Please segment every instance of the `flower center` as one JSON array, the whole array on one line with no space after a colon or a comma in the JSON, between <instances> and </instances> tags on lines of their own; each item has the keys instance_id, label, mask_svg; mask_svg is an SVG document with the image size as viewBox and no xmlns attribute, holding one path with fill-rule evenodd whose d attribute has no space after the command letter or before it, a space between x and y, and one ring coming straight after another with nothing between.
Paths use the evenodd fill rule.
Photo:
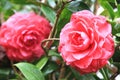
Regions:
<instances>
[{"instance_id":1,"label":"flower center","mask_svg":"<svg viewBox=\"0 0 120 80\"><path fill-rule=\"evenodd\" d=\"M79 45L83 43L84 40L83 39L80 34L76 33L75 34L70 37L72 37L71 42L75 44L75 45Z\"/></svg>"},{"instance_id":2,"label":"flower center","mask_svg":"<svg viewBox=\"0 0 120 80\"><path fill-rule=\"evenodd\" d=\"M32 36L25 36L24 38L24 42L26 46L31 46L35 44L36 44L36 37Z\"/></svg>"},{"instance_id":3,"label":"flower center","mask_svg":"<svg viewBox=\"0 0 120 80\"><path fill-rule=\"evenodd\" d=\"M83 32L75 31L74 31L70 33L69 36L70 44L75 47L79 48L79 50L84 50L89 47L90 43L90 40L87 34Z\"/></svg>"}]
</instances>

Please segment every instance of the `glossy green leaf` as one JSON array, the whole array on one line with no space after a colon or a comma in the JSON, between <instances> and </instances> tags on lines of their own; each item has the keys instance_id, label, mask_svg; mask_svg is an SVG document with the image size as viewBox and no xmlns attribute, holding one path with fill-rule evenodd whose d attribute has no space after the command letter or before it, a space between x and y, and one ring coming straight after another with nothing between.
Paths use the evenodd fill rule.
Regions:
<instances>
[{"instance_id":1,"label":"glossy green leaf","mask_svg":"<svg viewBox=\"0 0 120 80\"><path fill-rule=\"evenodd\" d=\"M83 3L85 2L79 1L71 1L73 2L69 3L68 8L70 11L75 12L86 9L87 10L89 10L89 6L88 8L87 4Z\"/></svg>"},{"instance_id":2,"label":"glossy green leaf","mask_svg":"<svg viewBox=\"0 0 120 80\"><path fill-rule=\"evenodd\" d=\"M8 80L9 77L9 80L14 79L12 78L16 78L16 77L15 73L14 73L12 68L5 68L7 67L1 68L0 66L0 80Z\"/></svg>"},{"instance_id":3,"label":"glossy green leaf","mask_svg":"<svg viewBox=\"0 0 120 80\"><path fill-rule=\"evenodd\" d=\"M45 66L48 60L48 57L43 57L37 62L36 67L40 68L38 69L40 70Z\"/></svg>"},{"instance_id":4,"label":"glossy green leaf","mask_svg":"<svg viewBox=\"0 0 120 80\"><path fill-rule=\"evenodd\" d=\"M46 66L42 69L43 74L46 75L47 75L58 69L59 66L55 63L56 62L51 61L49 62L48 62Z\"/></svg>"},{"instance_id":5,"label":"glossy green leaf","mask_svg":"<svg viewBox=\"0 0 120 80\"><path fill-rule=\"evenodd\" d=\"M118 67L119 71L120 69L120 65L119 61L120 63L120 59L118 62L114 62L113 64Z\"/></svg>"},{"instance_id":6,"label":"glossy green leaf","mask_svg":"<svg viewBox=\"0 0 120 80\"><path fill-rule=\"evenodd\" d=\"M112 56L112 59L113 59L113 63L119 62L116 65L119 65L119 68L120 68L120 51L119 48L115 50L114 55ZM116 40L120 44L120 37L117 37ZM119 64L118 64L119 63ZM120 69L119 70L120 70Z\"/></svg>"},{"instance_id":7,"label":"glossy green leaf","mask_svg":"<svg viewBox=\"0 0 120 80\"><path fill-rule=\"evenodd\" d=\"M116 36L120 37L120 33L117 33Z\"/></svg>"},{"instance_id":8,"label":"glossy green leaf","mask_svg":"<svg viewBox=\"0 0 120 80\"><path fill-rule=\"evenodd\" d=\"M120 17L120 4L117 5L118 13L118 17Z\"/></svg>"},{"instance_id":9,"label":"glossy green leaf","mask_svg":"<svg viewBox=\"0 0 120 80\"><path fill-rule=\"evenodd\" d=\"M90 80L91 79L92 80L96 80L93 75L94 74L90 74L80 75L80 73L72 68L71 69L71 70L74 75L76 79L77 80L81 80L79 79L84 80Z\"/></svg>"},{"instance_id":10,"label":"glossy green leaf","mask_svg":"<svg viewBox=\"0 0 120 80\"><path fill-rule=\"evenodd\" d=\"M120 24L118 23L116 23L114 27L117 32L115 33L118 33L119 32L120 34Z\"/></svg>"},{"instance_id":11,"label":"glossy green leaf","mask_svg":"<svg viewBox=\"0 0 120 80\"><path fill-rule=\"evenodd\" d=\"M106 1L114 3L117 1L115 0L104 0L102 1Z\"/></svg>"},{"instance_id":12,"label":"glossy green leaf","mask_svg":"<svg viewBox=\"0 0 120 80\"><path fill-rule=\"evenodd\" d=\"M101 1L101 4L104 8L105 9L109 12L111 19L114 20L115 16L114 10L113 9L111 5L106 1Z\"/></svg>"},{"instance_id":13,"label":"glossy green leaf","mask_svg":"<svg viewBox=\"0 0 120 80\"><path fill-rule=\"evenodd\" d=\"M109 21L107 22L111 22L110 23L112 26L112 33L114 36L117 32L116 28L115 30L116 22L112 21Z\"/></svg>"},{"instance_id":14,"label":"glossy green leaf","mask_svg":"<svg viewBox=\"0 0 120 80\"><path fill-rule=\"evenodd\" d=\"M55 11L51 8L45 5L41 5L41 10L48 20L52 22L53 24L56 16L56 15Z\"/></svg>"},{"instance_id":15,"label":"glossy green leaf","mask_svg":"<svg viewBox=\"0 0 120 80\"><path fill-rule=\"evenodd\" d=\"M6 0L1 0L0 8L1 6L2 10L6 11L4 10L8 10L11 9L13 5L8 1Z\"/></svg>"},{"instance_id":16,"label":"glossy green leaf","mask_svg":"<svg viewBox=\"0 0 120 80\"><path fill-rule=\"evenodd\" d=\"M13 10L10 9L5 12L3 13L5 14L4 19L6 20L11 16L14 14Z\"/></svg>"},{"instance_id":17,"label":"glossy green leaf","mask_svg":"<svg viewBox=\"0 0 120 80\"><path fill-rule=\"evenodd\" d=\"M8 0L11 1L13 3L18 4L22 4L20 5L25 4L31 4L33 3L28 0Z\"/></svg>"},{"instance_id":18,"label":"glossy green leaf","mask_svg":"<svg viewBox=\"0 0 120 80\"><path fill-rule=\"evenodd\" d=\"M55 0L48 0L49 5L54 8L56 5Z\"/></svg>"},{"instance_id":19,"label":"glossy green leaf","mask_svg":"<svg viewBox=\"0 0 120 80\"><path fill-rule=\"evenodd\" d=\"M35 66L29 63L21 62L22 63L18 63L14 65L20 70L27 80L45 80L43 75L41 71L39 71L39 69Z\"/></svg>"},{"instance_id":20,"label":"glossy green leaf","mask_svg":"<svg viewBox=\"0 0 120 80\"><path fill-rule=\"evenodd\" d=\"M61 30L65 25L66 24L70 21L70 19L72 12L66 8L65 7L61 14L59 20L58 24L57 25L57 35L55 36L59 37L59 35L61 31Z\"/></svg>"},{"instance_id":21,"label":"glossy green leaf","mask_svg":"<svg viewBox=\"0 0 120 80\"><path fill-rule=\"evenodd\" d=\"M6 68L0 68L0 80L4 80L2 79L6 80L9 75L10 71L10 69Z\"/></svg>"},{"instance_id":22,"label":"glossy green leaf","mask_svg":"<svg viewBox=\"0 0 120 80\"><path fill-rule=\"evenodd\" d=\"M100 15L106 16L110 16L109 12L105 9Z\"/></svg>"},{"instance_id":23,"label":"glossy green leaf","mask_svg":"<svg viewBox=\"0 0 120 80\"><path fill-rule=\"evenodd\" d=\"M49 50L48 55L49 56L55 56L60 57L60 54L52 50Z\"/></svg>"}]
</instances>

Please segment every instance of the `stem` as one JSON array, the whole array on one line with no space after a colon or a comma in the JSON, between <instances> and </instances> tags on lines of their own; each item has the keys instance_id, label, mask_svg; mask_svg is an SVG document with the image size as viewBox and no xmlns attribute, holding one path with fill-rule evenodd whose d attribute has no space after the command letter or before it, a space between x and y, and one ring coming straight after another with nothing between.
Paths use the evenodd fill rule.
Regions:
<instances>
[{"instance_id":1,"label":"stem","mask_svg":"<svg viewBox=\"0 0 120 80\"><path fill-rule=\"evenodd\" d=\"M58 21L61 13L64 8L65 4L64 2L63 5L61 7L57 12L57 13L56 17L55 22L50 35L49 34L49 38L53 37L54 33L55 33Z\"/></svg>"},{"instance_id":2,"label":"stem","mask_svg":"<svg viewBox=\"0 0 120 80\"><path fill-rule=\"evenodd\" d=\"M2 11L0 14L0 27L1 25L5 20L4 19L4 15Z\"/></svg>"},{"instance_id":3,"label":"stem","mask_svg":"<svg viewBox=\"0 0 120 80\"><path fill-rule=\"evenodd\" d=\"M65 70L65 63L63 61L62 66L60 70L60 74L58 80L62 80L60 79L64 78Z\"/></svg>"},{"instance_id":4,"label":"stem","mask_svg":"<svg viewBox=\"0 0 120 80\"><path fill-rule=\"evenodd\" d=\"M120 75L119 74L119 72L117 72L111 76L110 79L111 80L115 80L116 76Z\"/></svg>"},{"instance_id":5,"label":"stem","mask_svg":"<svg viewBox=\"0 0 120 80\"><path fill-rule=\"evenodd\" d=\"M53 38L54 38L56 34L55 35L57 25L60 15L62 12L66 4L66 3L63 2L62 6L61 7L57 12L57 13L54 25L48 38L48 39ZM47 48L49 43L48 41L45 46L45 48Z\"/></svg>"},{"instance_id":6,"label":"stem","mask_svg":"<svg viewBox=\"0 0 120 80\"><path fill-rule=\"evenodd\" d=\"M52 73L52 80L56 80L55 75L55 73Z\"/></svg>"},{"instance_id":7,"label":"stem","mask_svg":"<svg viewBox=\"0 0 120 80\"><path fill-rule=\"evenodd\" d=\"M49 41L58 40L59 42L59 38L51 38L47 39L44 39L41 43L41 47L45 50L46 47L44 47L44 43Z\"/></svg>"},{"instance_id":8,"label":"stem","mask_svg":"<svg viewBox=\"0 0 120 80\"><path fill-rule=\"evenodd\" d=\"M114 66L112 66L108 64L106 66L111 72L115 74L117 71L118 73L118 68Z\"/></svg>"},{"instance_id":9,"label":"stem","mask_svg":"<svg viewBox=\"0 0 120 80\"><path fill-rule=\"evenodd\" d=\"M52 80L52 74L49 74L48 77L49 79L47 80Z\"/></svg>"},{"instance_id":10,"label":"stem","mask_svg":"<svg viewBox=\"0 0 120 80\"><path fill-rule=\"evenodd\" d=\"M69 80L67 79L71 76L72 72L69 72L67 76L66 75L65 80Z\"/></svg>"},{"instance_id":11,"label":"stem","mask_svg":"<svg viewBox=\"0 0 120 80\"><path fill-rule=\"evenodd\" d=\"M47 50L46 46L43 45L46 45L47 42L47 46L49 45L49 41L58 40L59 42L59 38L51 38L49 39L45 39L41 42L41 46L42 48L45 52L46 53L47 53L48 50ZM52 43L51 41L50 45ZM48 56L47 55L47 54L44 55Z\"/></svg>"},{"instance_id":12,"label":"stem","mask_svg":"<svg viewBox=\"0 0 120 80\"><path fill-rule=\"evenodd\" d=\"M99 7L98 0L95 0L94 9L94 14L96 14Z\"/></svg>"},{"instance_id":13,"label":"stem","mask_svg":"<svg viewBox=\"0 0 120 80\"><path fill-rule=\"evenodd\" d=\"M104 80L109 80L109 79L108 75L105 71L103 67L101 70L101 72L104 78Z\"/></svg>"},{"instance_id":14,"label":"stem","mask_svg":"<svg viewBox=\"0 0 120 80\"><path fill-rule=\"evenodd\" d=\"M108 64L105 66L113 73L111 77L110 76L110 80L115 80L115 78L119 73L118 68L116 66L112 66Z\"/></svg>"}]
</instances>

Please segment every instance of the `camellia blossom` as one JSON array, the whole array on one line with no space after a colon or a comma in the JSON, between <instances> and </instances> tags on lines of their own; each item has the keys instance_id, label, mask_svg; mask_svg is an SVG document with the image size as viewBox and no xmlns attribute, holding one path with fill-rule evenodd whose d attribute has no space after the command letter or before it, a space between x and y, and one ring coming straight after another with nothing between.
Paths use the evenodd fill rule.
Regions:
<instances>
[{"instance_id":1,"label":"camellia blossom","mask_svg":"<svg viewBox=\"0 0 120 80\"><path fill-rule=\"evenodd\" d=\"M2 24L0 31L0 45L4 46L5 47L8 58L13 61L34 61L32 60L37 59L41 57L44 53L44 52L41 46L39 45L41 45L41 41L46 38L47 38L50 32L51 28L51 27L48 21L44 18L40 16L35 14L36 13L29 13L25 14L19 13L17 13L15 14L8 19L7 21Z\"/></svg>"},{"instance_id":2,"label":"camellia blossom","mask_svg":"<svg viewBox=\"0 0 120 80\"><path fill-rule=\"evenodd\" d=\"M101 68L106 65L109 59L110 59L114 52L114 42L112 38L111 29L111 25L107 22L105 17L101 16L97 16L92 13L91 12L87 10L83 10L72 14L70 22L67 24L65 26L62 30L60 34L60 36L59 51L60 51L63 58L67 65L69 65L73 67L78 70L81 74L84 74L98 71Z\"/></svg>"}]
</instances>

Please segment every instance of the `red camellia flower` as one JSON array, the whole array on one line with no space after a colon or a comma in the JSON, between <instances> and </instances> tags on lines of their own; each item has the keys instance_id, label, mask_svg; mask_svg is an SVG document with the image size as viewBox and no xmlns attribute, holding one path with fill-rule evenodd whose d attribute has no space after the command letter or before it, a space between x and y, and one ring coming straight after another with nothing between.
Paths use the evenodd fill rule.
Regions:
<instances>
[{"instance_id":1,"label":"red camellia flower","mask_svg":"<svg viewBox=\"0 0 120 80\"><path fill-rule=\"evenodd\" d=\"M111 33L111 25L107 22L105 17L101 16L97 16L90 12L91 11L84 10L72 14L70 22L67 24L65 26L62 30L60 34L60 36L59 51L60 51L63 58L67 65L69 65L73 67L78 70L81 74L87 74L85 73L95 72L107 64L109 58L113 55L114 51L114 44Z\"/></svg>"},{"instance_id":2,"label":"red camellia flower","mask_svg":"<svg viewBox=\"0 0 120 80\"><path fill-rule=\"evenodd\" d=\"M41 43L42 40L48 37L49 33L50 33L51 27L48 21L44 18L40 16L35 14L36 13L31 13L25 14L17 13L15 14L8 19L7 21L2 24L0 31L0 45L4 46L6 50L7 54L7 56L8 56L10 60L15 61L33 61L33 60L41 57L44 53L43 49L40 47Z\"/></svg>"}]
</instances>

